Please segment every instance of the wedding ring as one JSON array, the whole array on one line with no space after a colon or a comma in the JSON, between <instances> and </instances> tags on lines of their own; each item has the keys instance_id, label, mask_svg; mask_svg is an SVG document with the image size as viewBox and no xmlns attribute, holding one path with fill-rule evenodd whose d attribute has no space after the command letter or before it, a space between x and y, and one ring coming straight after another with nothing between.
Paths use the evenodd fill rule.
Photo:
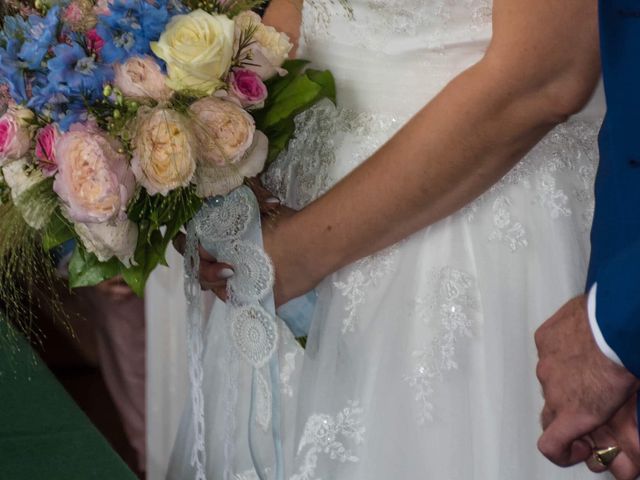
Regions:
<instances>
[{"instance_id":1,"label":"wedding ring","mask_svg":"<svg viewBox=\"0 0 640 480\"><path fill-rule=\"evenodd\" d=\"M604 467L608 467L613 461L620 452L622 450L617 446L611 446L606 448L600 449L594 449L592 457L595 462Z\"/></svg>"}]
</instances>

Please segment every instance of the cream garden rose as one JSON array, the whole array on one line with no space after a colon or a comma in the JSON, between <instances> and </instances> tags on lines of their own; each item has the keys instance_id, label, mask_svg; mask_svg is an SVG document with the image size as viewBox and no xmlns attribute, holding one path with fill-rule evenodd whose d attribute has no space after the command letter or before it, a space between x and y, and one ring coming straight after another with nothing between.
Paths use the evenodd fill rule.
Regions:
<instances>
[{"instance_id":1,"label":"cream garden rose","mask_svg":"<svg viewBox=\"0 0 640 480\"><path fill-rule=\"evenodd\" d=\"M186 90L200 92L206 96L224 85L223 81L231 65L234 47L234 21L223 15L213 15L201 10L196 10L186 15L178 15L172 18L158 41L151 43L151 48L154 54L166 62L168 73L168 85L176 91L182 91Z\"/></svg>"},{"instance_id":2,"label":"cream garden rose","mask_svg":"<svg viewBox=\"0 0 640 480\"><path fill-rule=\"evenodd\" d=\"M252 144L255 131L255 122L251 115L234 102L215 97L207 97L197 101L191 105L190 111L194 118L194 130L200 146L200 156L209 162L221 166L236 163L241 159Z\"/></svg>"},{"instance_id":3,"label":"cream garden rose","mask_svg":"<svg viewBox=\"0 0 640 480\"><path fill-rule=\"evenodd\" d=\"M224 195L242 184L244 178L257 175L262 171L268 152L268 141L265 135L256 130L253 118L234 102L215 97L207 97L196 101L189 109L194 118L194 130L198 141L200 161L197 168L195 180L198 195L205 197L217 195Z\"/></svg>"},{"instance_id":4,"label":"cream garden rose","mask_svg":"<svg viewBox=\"0 0 640 480\"><path fill-rule=\"evenodd\" d=\"M157 62L151 56L138 56L129 58L124 64L116 64L114 68L115 74L114 84L122 92L125 97L140 101L151 99L161 102L167 102L171 97L173 92L166 83L166 78Z\"/></svg>"},{"instance_id":5,"label":"cream garden rose","mask_svg":"<svg viewBox=\"0 0 640 480\"><path fill-rule=\"evenodd\" d=\"M191 181L196 168L195 149L195 139L191 132L186 118L181 114L173 110L163 108L147 109L139 110L137 125L133 140L134 151L132 161L132 170L137 179L151 195L160 194L165 195L175 188L187 186Z\"/></svg>"},{"instance_id":6,"label":"cream garden rose","mask_svg":"<svg viewBox=\"0 0 640 480\"><path fill-rule=\"evenodd\" d=\"M245 11L235 17L236 27L236 42L243 33L254 29L252 40L254 41L248 46L250 61L242 67L256 72L263 80L269 79L277 74L285 74L286 72L281 67L292 48L289 38L285 33L279 32L274 28L263 24L259 15L254 12L249 11Z\"/></svg>"}]
</instances>

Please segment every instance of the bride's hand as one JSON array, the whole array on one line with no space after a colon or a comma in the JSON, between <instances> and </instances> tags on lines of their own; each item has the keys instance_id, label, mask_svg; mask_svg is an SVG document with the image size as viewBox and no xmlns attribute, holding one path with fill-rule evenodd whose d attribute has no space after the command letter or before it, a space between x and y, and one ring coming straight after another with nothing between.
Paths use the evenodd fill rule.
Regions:
<instances>
[{"instance_id":1,"label":"bride's hand","mask_svg":"<svg viewBox=\"0 0 640 480\"><path fill-rule=\"evenodd\" d=\"M312 289L314 285L296 278L295 273L297 269L289 262L290 258L286 256L287 244L291 239L283 238L278 240L279 226L295 215L296 211L284 206L256 179L250 179L248 182L258 201L262 218L265 249L273 261L276 272L275 299L276 297L276 307L295 297L296 293L300 294ZM212 290L220 300L226 301L228 297L227 288L227 281L234 276L234 266L220 262L199 245L200 266L199 275L202 290ZM180 233L173 241L174 246L178 252L184 255L186 240L185 234ZM299 292L300 288L307 289Z\"/></svg>"},{"instance_id":2,"label":"bride's hand","mask_svg":"<svg viewBox=\"0 0 640 480\"><path fill-rule=\"evenodd\" d=\"M223 301L227 301L227 281L234 275L233 266L219 262L212 256L201 246L199 246L200 265L199 274L200 283L203 290L211 290ZM180 254L184 255L186 242L186 237L183 233L179 233L173 241L174 247Z\"/></svg>"}]
</instances>

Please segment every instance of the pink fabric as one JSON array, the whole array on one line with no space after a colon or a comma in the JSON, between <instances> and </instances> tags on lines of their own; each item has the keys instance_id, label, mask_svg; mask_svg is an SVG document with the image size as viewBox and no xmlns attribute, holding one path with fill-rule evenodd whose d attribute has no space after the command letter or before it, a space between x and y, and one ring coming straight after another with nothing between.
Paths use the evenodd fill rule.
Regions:
<instances>
[{"instance_id":1,"label":"pink fabric","mask_svg":"<svg viewBox=\"0 0 640 480\"><path fill-rule=\"evenodd\" d=\"M96 321L96 334L100 367L105 381L122 419L126 435L137 454L138 469L143 472L146 467L146 406L145 391L146 369L146 339L144 305L144 300L134 296L121 301L112 301L109 296L94 289L91 294L98 314L91 321Z\"/></svg>"}]
</instances>

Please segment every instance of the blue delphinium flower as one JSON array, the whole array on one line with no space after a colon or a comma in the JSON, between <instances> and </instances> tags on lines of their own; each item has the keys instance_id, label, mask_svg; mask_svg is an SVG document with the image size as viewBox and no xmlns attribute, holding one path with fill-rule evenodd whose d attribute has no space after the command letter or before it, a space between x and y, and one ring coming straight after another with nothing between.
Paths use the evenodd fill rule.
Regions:
<instances>
[{"instance_id":1,"label":"blue delphinium flower","mask_svg":"<svg viewBox=\"0 0 640 480\"><path fill-rule=\"evenodd\" d=\"M27 98L26 84L25 80L26 68L24 63L19 56L19 52L24 42L28 37L29 33L29 25L22 17L16 16L4 17L4 28L0 33L0 77L4 83L8 85L12 98L17 102L24 102Z\"/></svg>"},{"instance_id":2,"label":"blue delphinium flower","mask_svg":"<svg viewBox=\"0 0 640 480\"><path fill-rule=\"evenodd\" d=\"M29 69L36 70L41 69L43 60L51 47L56 43L56 35L59 23L59 18L60 8L56 6L50 9L44 17L36 15L31 15L28 20L29 28L29 35L21 47L19 55Z\"/></svg>"},{"instance_id":3,"label":"blue delphinium flower","mask_svg":"<svg viewBox=\"0 0 640 480\"><path fill-rule=\"evenodd\" d=\"M113 78L113 69L97 60L95 56L87 53L83 47L76 42L72 42L68 44L59 44L53 49L54 57L48 61L49 74L47 79L54 85L65 84L72 95L80 95L91 98L101 95L104 84Z\"/></svg>"},{"instance_id":4,"label":"blue delphinium flower","mask_svg":"<svg viewBox=\"0 0 640 480\"><path fill-rule=\"evenodd\" d=\"M50 120L58 123L62 131L66 131L72 124L86 120L88 115L84 99L82 97L73 94L68 86L61 84L46 83L33 88L33 96L29 101L28 106L39 114Z\"/></svg>"},{"instance_id":5,"label":"blue delphinium flower","mask_svg":"<svg viewBox=\"0 0 640 480\"><path fill-rule=\"evenodd\" d=\"M110 7L110 13L99 17L100 22L97 28L97 33L106 41L101 53L104 61L109 63L122 62L133 55L142 55L150 53L149 43L159 38L170 18L171 14L168 7L167 0L161 0L151 3L145 0L114 0Z\"/></svg>"}]
</instances>

